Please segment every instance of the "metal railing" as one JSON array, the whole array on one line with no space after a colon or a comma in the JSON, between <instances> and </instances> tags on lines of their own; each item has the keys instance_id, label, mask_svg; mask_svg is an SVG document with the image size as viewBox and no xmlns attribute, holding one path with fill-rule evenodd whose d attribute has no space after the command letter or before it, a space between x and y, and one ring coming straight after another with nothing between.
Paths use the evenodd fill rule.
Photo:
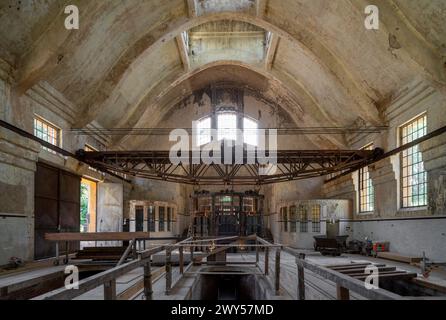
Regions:
<instances>
[{"instance_id":1,"label":"metal railing","mask_svg":"<svg viewBox=\"0 0 446 320\"><path fill-rule=\"evenodd\" d=\"M228 264L253 264L259 269L261 274L269 277L270 271L269 258L272 250L275 250L275 265L273 286L277 296L280 292L280 259L282 247L280 244L273 244L255 235L247 237L203 238L198 238L190 237L178 243L160 246L138 252L136 260L120 264L113 268L79 281L77 289L61 288L40 296L41 299L58 300L70 300L80 296L93 289L103 286L105 300L116 300L118 297L116 290L116 280L120 277L140 267L144 267L143 278L143 295L146 300L152 300L153 296L151 258L155 254L165 251L165 294L170 295L172 290L182 278L183 275L188 274L193 265L198 264L203 264L202 259L206 256L210 256L219 252L223 252L231 248L237 247L245 249L250 248L255 248L255 261L249 262L225 262ZM180 277L173 279L172 254L174 250L178 250L178 261ZM203 255L194 258L195 248L212 248ZM190 261L186 266L184 256L185 247L190 250ZM264 263L263 270L259 263L262 250L264 253ZM233 240L228 244L223 244L215 243L224 240ZM242 241L254 240L254 243L245 243ZM206 264L212 264L212 262L207 261Z\"/></svg>"}]
</instances>

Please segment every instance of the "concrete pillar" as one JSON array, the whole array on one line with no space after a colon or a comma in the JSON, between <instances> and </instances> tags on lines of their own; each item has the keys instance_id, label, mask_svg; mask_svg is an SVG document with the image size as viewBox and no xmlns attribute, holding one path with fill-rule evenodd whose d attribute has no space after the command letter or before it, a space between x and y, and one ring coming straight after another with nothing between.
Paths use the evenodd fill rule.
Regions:
<instances>
[{"instance_id":1,"label":"concrete pillar","mask_svg":"<svg viewBox=\"0 0 446 320\"><path fill-rule=\"evenodd\" d=\"M393 158L386 158L369 166L369 174L374 188L375 200L374 206L375 208L373 216L376 217L390 217L395 215L399 207L398 203L399 195L399 185L397 177L398 172L395 172L394 167L392 162ZM356 214L354 218L361 219L361 215ZM371 215L367 215L367 218L371 218Z\"/></svg>"},{"instance_id":2,"label":"concrete pillar","mask_svg":"<svg viewBox=\"0 0 446 320\"><path fill-rule=\"evenodd\" d=\"M425 170L427 171L428 181L428 210L430 214L437 215L446 213L446 134L443 134L420 144L420 148L422 155Z\"/></svg>"},{"instance_id":3,"label":"concrete pillar","mask_svg":"<svg viewBox=\"0 0 446 320\"><path fill-rule=\"evenodd\" d=\"M6 264L11 257L16 257L26 260L32 260L34 256L34 178L40 145L17 134L4 128L0 127L0 240L0 265Z\"/></svg>"}]
</instances>

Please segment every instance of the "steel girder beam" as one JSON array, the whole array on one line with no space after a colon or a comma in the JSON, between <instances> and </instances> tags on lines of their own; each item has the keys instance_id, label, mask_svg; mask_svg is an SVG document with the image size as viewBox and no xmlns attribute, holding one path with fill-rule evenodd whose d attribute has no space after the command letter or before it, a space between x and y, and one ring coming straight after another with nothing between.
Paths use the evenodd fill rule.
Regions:
<instances>
[{"instance_id":1,"label":"steel girder beam","mask_svg":"<svg viewBox=\"0 0 446 320\"><path fill-rule=\"evenodd\" d=\"M277 151L277 163L275 172L269 172L269 174L260 174L260 169L265 167L258 159L259 155L254 152L250 153L245 150L242 163L236 163L233 159L232 163L224 164L224 152L220 153L222 161L218 163L205 164L202 160L193 159L193 154L189 153L189 159L178 164L173 164L170 160L168 151L123 151L87 152L79 149L77 156L90 165L100 170L123 173L132 176L179 183L198 185L260 185L311 178L339 172L343 172L361 166L382 154L381 148L373 151L357 150L289 150Z\"/></svg>"}]
</instances>

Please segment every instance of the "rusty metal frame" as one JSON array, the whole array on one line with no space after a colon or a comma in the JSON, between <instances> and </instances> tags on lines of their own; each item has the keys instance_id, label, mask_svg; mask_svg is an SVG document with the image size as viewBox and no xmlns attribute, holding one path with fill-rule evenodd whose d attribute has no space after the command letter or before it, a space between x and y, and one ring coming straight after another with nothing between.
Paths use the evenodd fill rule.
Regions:
<instances>
[{"instance_id":1,"label":"rusty metal frame","mask_svg":"<svg viewBox=\"0 0 446 320\"><path fill-rule=\"evenodd\" d=\"M193 164L193 154L189 152L189 160L178 164L173 164L170 160L168 151L110 151L102 152L78 150L77 157L83 161L100 170L117 172L132 176L172 182L196 185L261 185L323 176L337 172L342 172L361 165L370 161L382 154L381 148L373 151L367 150L287 150L277 151L277 171L271 175L263 175L259 173L262 165L258 158L257 153L251 154L244 152L243 163L220 164L216 163L206 164L199 160L197 164ZM255 159L254 163L250 163L247 159ZM224 160L224 151L219 154Z\"/></svg>"}]
</instances>

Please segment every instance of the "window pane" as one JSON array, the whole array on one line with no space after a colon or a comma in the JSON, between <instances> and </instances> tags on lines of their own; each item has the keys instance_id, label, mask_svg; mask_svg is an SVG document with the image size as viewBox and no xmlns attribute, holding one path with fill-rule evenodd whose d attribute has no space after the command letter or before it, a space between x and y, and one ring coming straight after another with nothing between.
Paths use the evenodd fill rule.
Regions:
<instances>
[{"instance_id":1,"label":"window pane","mask_svg":"<svg viewBox=\"0 0 446 320\"><path fill-rule=\"evenodd\" d=\"M52 125L44 120L40 118L35 118L34 121L34 135L39 138L51 144L56 146L60 146L60 129ZM43 147L44 149L54 153L56 152L50 150L47 148Z\"/></svg>"},{"instance_id":2,"label":"window pane","mask_svg":"<svg viewBox=\"0 0 446 320\"><path fill-rule=\"evenodd\" d=\"M217 119L218 131L218 140L224 140L222 139L231 140L236 140L236 139L237 117L235 113L223 113L219 114Z\"/></svg>"},{"instance_id":3,"label":"window pane","mask_svg":"<svg viewBox=\"0 0 446 320\"><path fill-rule=\"evenodd\" d=\"M374 211L374 190L368 167L365 167L359 170L359 206L360 212L370 212ZM363 150L373 150L374 146L371 144L363 148Z\"/></svg>"},{"instance_id":4,"label":"window pane","mask_svg":"<svg viewBox=\"0 0 446 320\"><path fill-rule=\"evenodd\" d=\"M407 207L425 206L427 203L427 180L421 153L417 145L401 153L401 158L402 206ZM401 144L409 143L423 136L427 133L427 118L425 114L401 128Z\"/></svg>"}]
</instances>

